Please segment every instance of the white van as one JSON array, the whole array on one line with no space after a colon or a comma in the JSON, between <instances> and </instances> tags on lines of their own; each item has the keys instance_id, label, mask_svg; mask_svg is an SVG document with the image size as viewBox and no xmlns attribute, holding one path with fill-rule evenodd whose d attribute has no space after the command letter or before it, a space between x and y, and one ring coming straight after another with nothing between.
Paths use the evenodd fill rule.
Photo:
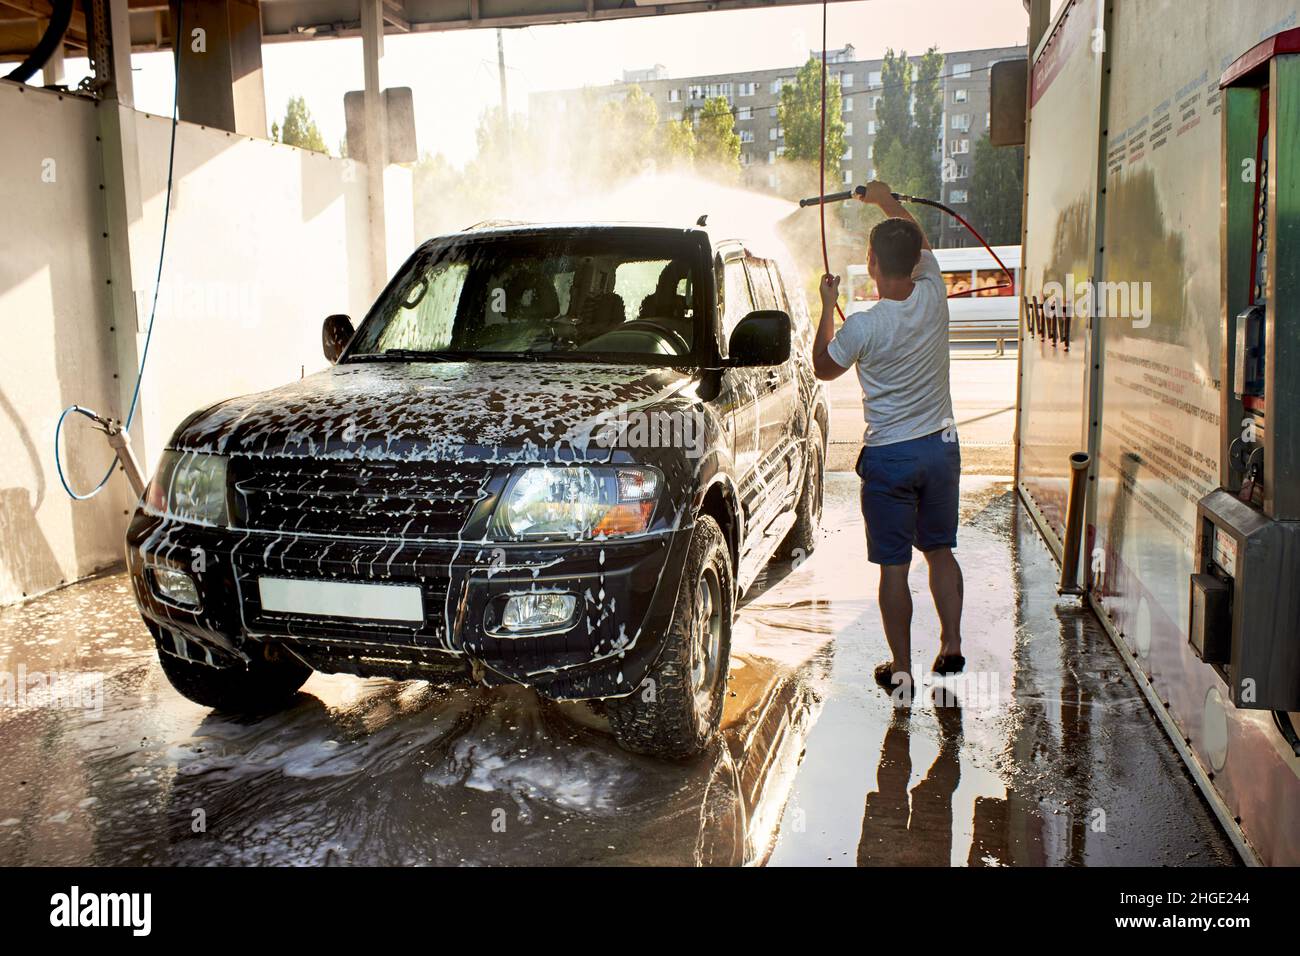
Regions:
<instances>
[{"instance_id":1,"label":"white van","mask_svg":"<svg viewBox=\"0 0 1300 956\"><path fill-rule=\"evenodd\" d=\"M1004 274L988 251L980 246L934 250L950 294L951 341L995 342L998 354L1003 354L1006 340L1016 339L1018 333L1021 247L1017 245L993 246L997 255L1016 278L1014 288L995 288L1006 281ZM871 307L876 299L875 288L864 265L848 265L848 302L845 314Z\"/></svg>"}]
</instances>

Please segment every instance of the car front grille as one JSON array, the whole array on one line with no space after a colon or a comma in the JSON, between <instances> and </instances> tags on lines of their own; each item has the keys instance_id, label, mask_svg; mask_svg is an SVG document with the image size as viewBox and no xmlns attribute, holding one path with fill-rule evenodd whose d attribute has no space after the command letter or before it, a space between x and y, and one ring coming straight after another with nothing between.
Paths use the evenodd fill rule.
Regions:
<instances>
[{"instance_id":1,"label":"car front grille","mask_svg":"<svg viewBox=\"0 0 1300 956\"><path fill-rule=\"evenodd\" d=\"M272 459L237 457L230 461L237 523L252 530L326 535L336 537L417 540L454 537L462 530L490 475L490 466L473 464L314 459Z\"/></svg>"}]
</instances>

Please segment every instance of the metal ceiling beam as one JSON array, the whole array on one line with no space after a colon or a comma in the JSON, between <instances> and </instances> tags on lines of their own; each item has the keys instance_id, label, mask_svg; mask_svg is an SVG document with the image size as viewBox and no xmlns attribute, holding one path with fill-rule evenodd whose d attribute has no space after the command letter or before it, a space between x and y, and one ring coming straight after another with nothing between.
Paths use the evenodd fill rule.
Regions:
<instances>
[{"instance_id":1,"label":"metal ceiling beam","mask_svg":"<svg viewBox=\"0 0 1300 956\"><path fill-rule=\"evenodd\" d=\"M390 26L402 33L409 33L411 28L409 21L405 15L404 3L393 0L383 0L382 7L382 14L385 25L385 31Z\"/></svg>"},{"instance_id":2,"label":"metal ceiling beam","mask_svg":"<svg viewBox=\"0 0 1300 956\"><path fill-rule=\"evenodd\" d=\"M485 11L479 0L458 2L410 0L403 5L407 30L387 23L385 32L437 32L468 29L521 27L568 23L603 21L667 15L819 4L822 0L660 0L656 2L633 0L498 0ZM298 40L352 37L361 35L356 2L304 3L299 0L263 0L263 42L289 42Z\"/></svg>"},{"instance_id":3,"label":"metal ceiling beam","mask_svg":"<svg viewBox=\"0 0 1300 956\"><path fill-rule=\"evenodd\" d=\"M381 0L385 34L423 33L486 28L511 28L568 23L606 21L679 14L816 5L822 0ZM263 43L272 43L361 36L360 0L261 0ZM22 59L40 36L40 23L52 10L48 0L0 0L0 60ZM167 0L128 0L132 51L145 52L170 48L170 9ZM67 39L68 47L85 49L85 15L77 11ZM184 0L188 3L200 3L204 0Z\"/></svg>"}]
</instances>

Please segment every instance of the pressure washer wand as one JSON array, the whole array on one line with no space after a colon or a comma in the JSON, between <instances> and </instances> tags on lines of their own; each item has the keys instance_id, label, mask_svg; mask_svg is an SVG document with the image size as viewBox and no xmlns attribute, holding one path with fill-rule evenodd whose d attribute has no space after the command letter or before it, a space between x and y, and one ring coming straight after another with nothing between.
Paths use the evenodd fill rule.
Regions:
<instances>
[{"instance_id":1,"label":"pressure washer wand","mask_svg":"<svg viewBox=\"0 0 1300 956\"><path fill-rule=\"evenodd\" d=\"M143 497L147 484L143 472L131 446L129 433L122 427L120 422L114 421L106 433L109 442L122 466L126 478L137 498Z\"/></svg>"},{"instance_id":2,"label":"pressure washer wand","mask_svg":"<svg viewBox=\"0 0 1300 956\"><path fill-rule=\"evenodd\" d=\"M852 190L801 199L798 205L802 207L844 201L866 194L865 186L859 185ZM946 210L945 206L935 201L898 193L891 193L894 199L903 202L927 205Z\"/></svg>"},{"instance_id":3,"label":"pressure washer wand","mask_svg":"<svg viewBox=\"0 0 1300 956\"><path fill-rule=\"evenodd\" d=\"M896 201L928 206L939 210L954 218L971 233L990 254L1006 277L1007 282L991 287L984 287L981 291L986 293L1015 288L1014 276L983 236L960 214L948 206L936 200L896 193L890 193ZM805 207L843 201L866 194L866 186L858 185L853 190L805 198L799 201L799 207ZM965 296L967 292L951 293L949 297Z\"/></svg>"},{"instance_id":4,"label":"pressure washer wand","mask_svg":"<svg viewBox=\"0 0 1300 956\"><path fill-rule=\"evenodd\" d=\"M806 198L799 201L799 206L804 207L849 200L855 196L865 194L865 187L860 185L853 190Z\"/></svg>"}]
</instances>

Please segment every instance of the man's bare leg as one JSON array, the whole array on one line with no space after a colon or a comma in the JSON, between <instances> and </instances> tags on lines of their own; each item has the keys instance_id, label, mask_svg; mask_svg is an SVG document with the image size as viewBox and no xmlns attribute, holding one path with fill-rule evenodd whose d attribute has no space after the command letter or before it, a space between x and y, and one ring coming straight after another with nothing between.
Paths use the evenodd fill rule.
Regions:
<instances>
[{"instance_id":1,"label":"man's bare leg","mask_svg":"<svg viewBox=\"0 0 1300 956\"><path fill-rule=\"evenodd\" d=\"M908 582L909 563L880 566L879 602L886 638L892 654L892 667L896 673L904 673L911 679L910 656L910 626L913 608Z\"/></svg>"},{"instance_id":2,"label":"man's bare leg","mask_svg":"<svg viewBox=\"0 0 1300 956\"><path fill-rule=\"evenodd\" d=\"M929 585L941 625L941 644L940 653L944 655L961 655L961 633L960 626L964 589L963 574L950 548L944 547L925 552L929 568Z\"/></svg>"}]
</instances>

